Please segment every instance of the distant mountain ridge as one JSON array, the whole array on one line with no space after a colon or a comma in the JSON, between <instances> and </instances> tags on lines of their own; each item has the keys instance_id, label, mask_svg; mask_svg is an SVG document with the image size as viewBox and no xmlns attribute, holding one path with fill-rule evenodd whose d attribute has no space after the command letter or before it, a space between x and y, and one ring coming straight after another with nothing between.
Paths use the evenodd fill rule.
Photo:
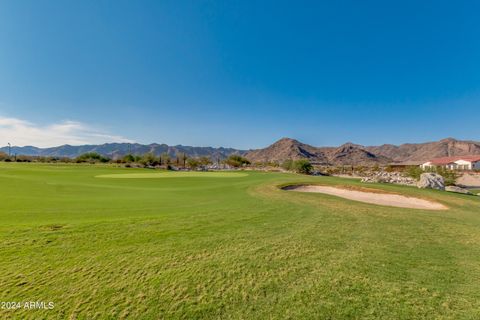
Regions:
<instances>
[{"instance_id":1,"label":"distant mountain ridge","mask_svg":"<svg viewBox=\"0 0 480 320\"><path fill-rule=\"evenodd\" d=\"M420 163L435 158L451 156L480 155L480 142L470 141L463 141L449 138L434 142L401 144L399 146L386 144L381 146L364 146L351 143L347 143L339 147L316 147L302 143L296 140L289 138L283 138L266 148L249 151L245 155L251 162L259 162L270 161L279 162L290 159L307 159L315 164L322 165L370 165L396 163Z\"/></svg>"},{"instance_id":2,"label":"distant mountain ridge","mask_svg":"<svg viewBox=\"0 0 480 320\"><path fill-rule=\"evenodd\" d=\"M338 147L316 147L302 143L296 140L289 138L282 138L273 144L263 149L249 151L244 155L252 162L267 162L265 161L281 162L290 159L294 160L303 159L307 159L314 164L321 165L360 165L383 164L391 162L391 159L382 156L378 156L370 152L363 147L352 143L347 143Z\"/></svg>"},{"instance_id":3,"label":"distant mountain ridge","mask_svg":"<svg viewBox=\"0 0 480 320\"><path fill-rule=\"evenodd\" d=\"M385 144L380 146L364 146L351 143L347 143L337 147L315 147L290 138L283 138L265 148L253 150L244 150L220 147L198 147L178 145L170 146L166 144L110 143L99 145L85 145L77 146L65 145L49 148L40 148L32 146L16 147L11 147L11 153L19 155L65 157L73 158L88 152L96 152L102 155L115 159L130 153L140 155L151 152L156 155L166 153L173 157L180 153L184 153L190 157L206 156L216 159L224 159L233 154L243 155L252 162L275 162L279 163L285 160L307 159L315 164L322 165L382 165L392 163L418 163L425 162L433 158L474 155L480 155L480 142L457 140L453 138L449 138L438 141L422 143L409 143L398 145ZM8 147L1 147L0 151L8 153Z\"/></svg>"},{"instance_id":4,"label":"distant mountain ridge","mask_svg":"<svg viewBox=\"0 0 480 320\"><path fill-rule=\"evenodd\" d=\"M223 159L233 154L243 154L247 151L231 148L197 147L180 145L172 146L165 144L159 144L155 143L146 145L135 143L108 143L100 145L82 145L78 146L64 145L56 147L44 148L40 148L32 146L19 147L15 146L11 148L11 154L34 156L46 156L74 158L84 153L91 152L96 152L100 154L114 159L119 158L129 153L133 154L142 155L146 153L152 153L158 156L166 152L170 157L174 157L180 153L184 153L191 157L207 156L213 158ZM1 147L0 151L8 153L8 147Z\"/></svg>"},{"instance_id":5,"label":"distant mountain ridge","mask_svg":"<svg viewBox=\"0 0 480 320\"><path fill-rule=\"evenodd\" d=\"M392 145L388 145L365 147L365 149L375 154L384 156L390 158L394 161L398 162L413 161L426 161L435 158L457 156L476 155L480 155L480 142L474 141L467 141L457 140L453 138L447 138L439 141L415 144L411 143L403 144L398 146Z\"/></svg>"}]
</instances>

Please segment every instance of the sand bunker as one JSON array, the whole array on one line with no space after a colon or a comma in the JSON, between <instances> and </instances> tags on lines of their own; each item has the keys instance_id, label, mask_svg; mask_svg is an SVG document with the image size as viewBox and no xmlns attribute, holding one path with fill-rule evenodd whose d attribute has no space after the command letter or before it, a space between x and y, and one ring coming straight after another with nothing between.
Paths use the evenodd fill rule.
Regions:
<instances>
[{"instance_id":1,"label":"sand bunker","mask_svg":"<svg viewBox=\"0 0 480 320\"><path fill-rule=\"evenodd\" d=\"M439 203L417 198L394 194L360 191L327 186L305 185L298 185L296 186L288 186L282 189L287 190L301 192L306 192L321 193L340 197L352 200L368 203L379 205L390 206L405 208L423 209L430 210L445 210L447 207Z\"/></svg>"}]
</instances>

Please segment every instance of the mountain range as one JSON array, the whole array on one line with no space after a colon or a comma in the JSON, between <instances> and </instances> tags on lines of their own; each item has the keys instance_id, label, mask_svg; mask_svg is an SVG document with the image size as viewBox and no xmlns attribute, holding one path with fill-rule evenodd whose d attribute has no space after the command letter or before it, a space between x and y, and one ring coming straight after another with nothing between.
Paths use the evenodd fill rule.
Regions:
<instances>
[{"instance_id":1,"label":"mountain range","mask_svg":"<svg viewBox=\"0 0 480 320\"><path fill-rule=\"evenodd\" d=\"M223 159L232 154L243 154L247 151L230 148L197 147L177 145L175 146L169 146L165 144L159 144L155 143L146 145L135 143L107 143L99 145L82 145L78 146L64 145L56 147L44 148L40 148L32 146L18 147L17 146L11 147L11 154L34 156L40 156L63 157L74 158L82 154L89 152L95 152L113 159L119 158L127 154L142 155L148 153L152 153L158 156L162 154L167 153L170 157L174 157L179 154L184 153L191 157L207 156L216 159ZM0 150L2 152L8 153L8 147L2 147Z\"/></svg>"},{"instance_id":2,"label":"mountain range","mask_svg":"<svg viewBox=\"0 0 480 320\"><path fill-rule=\"evenodd\" d=\"M413 164L421 163L433 158L452 156L475 155L480 155L480 142L470 141L462 141L451 138L444 139L439 141L413 144L412 143L399 145L386 144L379 146L364 146L351 143L347 143L338 147L315 147L290 138L283 138L268 147L247 152L245 156L252 162L260 162L269 161L280 162L286 159L309 159L313 164L324 165L368 165L396 163Z\"/></svg>"},{"instance_id":3,"label":"mountain range","mask_svg":"<svg viewBox=\"0 0 480 320\"><path fill-rule=\"evenodd\" d=\"M223 159L233 154L239 154L244 156L252 162L280 162L290 159L296 160L301 159L307 159L317 165L379 165L393 163L404 163L417 164L433 158L453 156L474 155L480 155L480 142L470 141L463 141L449 138L438 141L422 143L410 143L399 145L386 144L379 146L364 146L351 143L347 143L337 147L315 147L290 138L283 138L265 148L253 150L241 150L232 148L196 147L179 145L169 146L165 144L111 143L99 145L83 145L79 146L65 145L48 148L40 148L32 146L16 147L11 147L11 153L19 155L67 157L73 158L87 152L95 152L114 159L130 153L139 155L147 153L158 155L166 153L173 157L183 152L190 157L206 156L216 159ZM8 153L8 147L2 147L0 151Z\"/></svg>"}]
</instances>

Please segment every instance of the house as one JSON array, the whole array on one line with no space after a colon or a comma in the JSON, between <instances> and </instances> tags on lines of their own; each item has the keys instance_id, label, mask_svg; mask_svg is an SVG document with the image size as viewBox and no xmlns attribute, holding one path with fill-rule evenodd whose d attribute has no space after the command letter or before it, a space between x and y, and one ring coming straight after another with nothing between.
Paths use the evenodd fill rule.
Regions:
<instances>
[{"instance_id":1,"label":"house","mask_svg":"<svg viewBox=\"0 0 480 320\"><path fill-rule=\"evenodd\" d=\"M455 162L458 170L480 170L480 156L471 156L467 157L463 157Z\"/></svg>"},{"instance_id":2,"label":"house","mask_svg":"<svg viewBox=\"0 0 480 320\"><path fill-rule=\"evenodd\" d=\"M437 167L442 167L453 170L480 170L480 155L476 156L462 156L452 157L436 158L426 162L420 165L421 168L425 170Z\"/></svg>"}]
</instances>

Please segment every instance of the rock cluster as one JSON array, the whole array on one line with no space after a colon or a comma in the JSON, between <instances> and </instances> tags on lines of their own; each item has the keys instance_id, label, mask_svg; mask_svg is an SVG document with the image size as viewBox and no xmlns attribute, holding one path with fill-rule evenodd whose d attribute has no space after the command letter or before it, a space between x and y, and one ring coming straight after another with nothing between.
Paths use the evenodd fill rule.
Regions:
<instances>
[{"instance_id":1,"label":"rock cluster","mask_svg":"<svg viewBox=\"0 0 480 320\"><path fill-rule=\"evenodd\" d=\"M414 185L416 184L416 180L412 178L408 177L406 177L400 173L398 172L376 172L369 176L362 178L362 180L360 181L367 183L389 183L405 185Z\"/></svg>"},{"instance_id":2,"label":"rock cluster","mask_svg":"<svg viewBox=\"0 0 480 320\"><path fill-rule=\"evenodd\" d=\"M445 191L454 192L456 193L469 194L471 195L472 194L469 190L456 186L446 186L445 189Z\"/></svg>"},{"instance_id":3,"label":"rock cluster","mask_svg":"<svg viewBox=\"0 0 480 320\"><path fill-rule=\"evenodd\" d=\"M420 188L430 189L445 190L445 186L444 179L441 175L434 173L425 173L421 174L419 182L417 183L417 187Z\"/></svg>"}]
</instances>

